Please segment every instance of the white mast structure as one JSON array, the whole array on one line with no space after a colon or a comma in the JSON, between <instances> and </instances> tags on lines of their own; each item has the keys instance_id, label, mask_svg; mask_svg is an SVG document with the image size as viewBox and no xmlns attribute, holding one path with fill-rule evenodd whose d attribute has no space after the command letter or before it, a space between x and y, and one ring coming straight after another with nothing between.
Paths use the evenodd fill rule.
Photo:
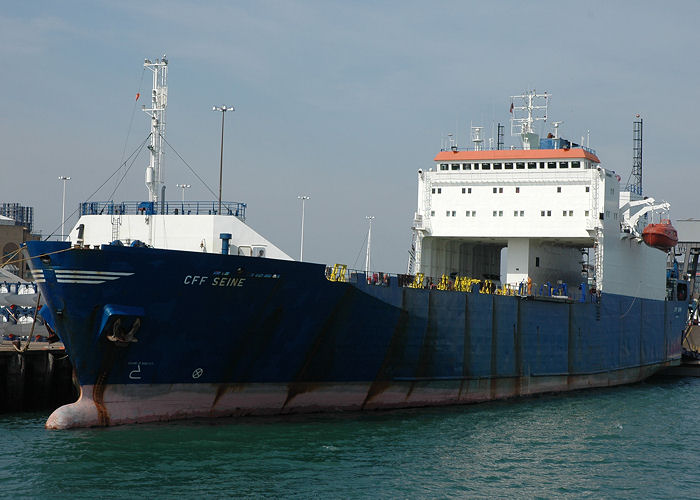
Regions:
<instances>
[{"instance_id":1,"label":"white mast structure","mask_svg":"<svg viewBox=\"0 0 700 500\"><path fill-rule=\"evenodd\" d=\"M156 203L164 201L164 185L162 172L163 158L163 143L166 127L165 114L167 103L167 67L168 61L165 55L160 59L156 59L154 63L146 58L143 66L153 72L153 89L151 95L151 108L141 108L151 117L151 128L150 143L148 147L150 154L150 161L146 171L145 181L149 194L149 201Z\"/></svg>"},{"instance_id":2,"label":"white mast structure","mask_svg":"<svg viewBox=\"0 0 700 500\"><path fill-rule=\"evenodd\" d=\"M368 236L367 243L366 255L365 270L365 274L368 278L371 264L371 236L372 220L376 217L372 216L366 216L366 218L369 222Z\"/></svg>"},{"instance_id":3,"label":"white mast structure","mask_svg":"<svg viewBox=\"0 0 700 500\"><path fill-rule=\"evenodd\" d=\"M521 95L511 96L511 111L513 115L511 119L511 136L521 136L523 147L526 150L539 148L539 137L535 132L533 126L534 122L540 120L546 122L547 118L548 100L550 96L546 92L538 95L534 89ZM525 116L518 117L519 112L524 112ZM522 104L516 106L516 101Z\"/></svg>"}]
</instances>

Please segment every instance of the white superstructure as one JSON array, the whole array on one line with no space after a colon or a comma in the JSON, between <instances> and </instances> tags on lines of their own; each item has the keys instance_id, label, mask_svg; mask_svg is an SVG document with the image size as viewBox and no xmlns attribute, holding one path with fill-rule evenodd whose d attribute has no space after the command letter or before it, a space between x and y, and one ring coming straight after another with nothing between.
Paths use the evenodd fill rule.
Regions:
<instances>
[{"instance_id":1,"label":"white superstructure","mask_svg":"<svg viewBox=\"0 0 700 500\"><path fill-rule=\"evenodd\" d=\"M581 282L602 292L661 299L666 295L665 252L643 245L638 225L647 221L644 217L634 217L641 210L660 207L652 202L635 202L640 196L621 191L619 175L603 166L594 151L551 134L542 140L532 131L532 117L519 120L524 149L492 150L462 150L452 147L437 154L432 167L418 172L418 207L414 220L414 260L409 263L409 270L439 279L442 275L489 279L517 287L529 281L532 285L567 283L569 287L577 287ZM528 104L520 108L533 113L533 94L521 96ZM501 255L506 255L505 274L501 276Z\"/></svg>"},{"instance_id":2,"label":"white superstructure","mask_svg":"<svg viewBox=\"0 0 700 500\"><path fill-rule=\"evenodd\" d=\"M81 208L81 216L68 238L72 243L82 246L96 246L117 241L126 246L138 241L149 246L166 249L215 253L220 253L227 248L230 254L293 260L288 255L245 223L245 204L225 202L217 204L212 202L169 202L165 201L165 184L163 176L163 146L166 127L165 121L167 102L167 77L168 59L164 56L152 62L146 58L144 66L153 72L153 84L150 107L142 109L150 116L151 129L149 139L149 164L146 169L146 183L150 201L141 203L134 202L128 203L100 202L84 203Z\"/></svg>"}]
</instances>

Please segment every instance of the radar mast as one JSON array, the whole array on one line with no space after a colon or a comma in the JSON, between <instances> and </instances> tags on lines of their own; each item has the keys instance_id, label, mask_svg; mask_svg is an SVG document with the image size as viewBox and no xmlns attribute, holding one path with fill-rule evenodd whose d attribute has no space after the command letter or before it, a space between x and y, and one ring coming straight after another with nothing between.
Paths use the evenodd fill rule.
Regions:
<instances>
[{"instance_id":1,"label":"radar mast","mask_svg":"<svg viewBox=\"0 0 700 500\"><path fill-rule=\"evenodd\" d=\"M146 58L143 66L153 72L153 87L151 95L151 104L149 108L143 107L143 111L147 113L151 119L151 129L149 149L150 159L146 172L145 181L149 194L149 201L156 203L163 200L164 194L163 190L164 186L162 173L163 157L163 144L166 128L165 113L167 105L167 68L168 60L164 54L161 59L157 59L153 62Z\"/></svg>"}]
</instances>

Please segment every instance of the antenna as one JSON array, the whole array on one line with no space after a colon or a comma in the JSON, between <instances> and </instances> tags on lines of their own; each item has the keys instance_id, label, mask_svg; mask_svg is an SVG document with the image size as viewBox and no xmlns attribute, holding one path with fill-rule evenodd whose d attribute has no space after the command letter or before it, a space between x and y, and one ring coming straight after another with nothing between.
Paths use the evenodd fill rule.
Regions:
<instances>
[{"instance_id":1,"label":"antenna","mask_svg":"<svg viewBox=\"0 0 700 500\"><path fill-rule=\"evenodd\" d=\"M533 124L537 121L547 121L547 116L549 95L545 92L541 94L537 94L535 89L516 96L511 96L511 111L512 115L511 122L511 136L521 136L524 149L531 149L533 145L539 148L539 137L534 131Z\"/></svg>"},{"instance_id":2,"label":"antenna","mask_svg":"<svg viewBox=\"0 0 700 500\"><path fill-rule=\"evenodd\" d=\"M483 142L482 133L483 127L479 126L471 126L471 139L474 144L474 151L481 151L483 148Z\"/></svg>"},{"instance_id":3,"label":"antenna","mask_svg":"<svg viewBox=\"0 0 700 500\"><path fill-rule=\"evenodd\" d=\"M165 201L160 199L163 185L162 167L163 163L163 143L166 129L165 114L167 103L167 69L168 61L165 55L161 59L157 59L153 62L146 58L143 66L153 72L153 87L151 95L151 105L149 109L143 106L142 110L148 114L151 119L151 129L149 149L150 159L146 172L146 183L149 193L149 202Z\"/></svg>"},{"instance_id":4,"label":"antenna","mask_svg":"<svg viewBox=\"0 0 700 500\"><path fill-rule=\"evenodd\" d=\"M497 142L497 150L502 150L504 144L503 140L504 132L504 126L500 123L498 123Z\"/></svg>"},{"instance_id":5,"label":"antenna","mask_svg":"<svg viewBox=\"0 0 700 500\"><path fill-rule=\"evenodd\" d=\"M633 122L633 165L631 173L625 189L640 196L642 195L642 160L643 138L643 120L638 113L636 115L636 121Z\"/></svg>"},{"instance_id":6,"label":"antenna","mask_svg":"<svg viewBox=\"0 0 700 500\"><path fill-rule=\"evenodd\" d=\"M511 119L511 135L514 136L531 133L534 133L533 124L536 121L547 121L548 103L550 96L546 91L542 94L537 94L535 90L527 91L521 95L511 96L513 102L512 109L513 116ZM521 102L517 106L515 102Z\"/></svg>"}]
</instances>

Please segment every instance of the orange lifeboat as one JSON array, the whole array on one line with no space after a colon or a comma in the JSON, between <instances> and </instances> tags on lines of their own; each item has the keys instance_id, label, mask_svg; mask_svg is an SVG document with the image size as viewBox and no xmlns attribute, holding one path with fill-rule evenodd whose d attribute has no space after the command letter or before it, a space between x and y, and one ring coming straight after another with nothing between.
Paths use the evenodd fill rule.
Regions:
<instances>
[{"instance_id":1,"label":"orange lifeboat","mask_svg":"<svg viewBox=\"0 0 700 500\"><path fill-rule=\"evenodd\" d=\"M676 245L678 241L677 231L672 225L669 219L662 219L660 223L656 224L653 223L646 226L642 233L642 238L646 245L662 250L666 252Z\"/></svg>"}]
</instances>

